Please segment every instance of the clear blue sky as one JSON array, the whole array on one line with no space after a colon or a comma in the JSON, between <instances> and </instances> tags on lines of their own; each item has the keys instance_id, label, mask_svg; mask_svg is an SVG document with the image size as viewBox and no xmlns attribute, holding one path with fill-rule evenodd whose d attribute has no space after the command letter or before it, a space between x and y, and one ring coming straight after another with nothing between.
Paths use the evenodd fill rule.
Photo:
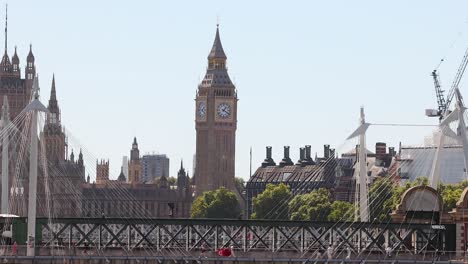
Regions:
<instances>
[{"instance_id":1,"label":"clear blue sky","mask_svg":"<svg viewBox=\"0 0 468 264\"><path fill-rule=\"evenodd\" d=\"M291 145L292 156L296 160L299 146L310 144L314 151L321 153L323 144L340 145L357 124L360 105L365 105L369 122L436 123L424 117L424 108L435 107L435 98L430 73L442 57L448 56L440 69L442 81L447 90L468 43L468 1L397 0L393 1L102 1L39 1L9 0L9 54L17 44L22 68L31 42L41 83L43 102L49 95L52 73L55 72L58 97L64 125L97 157L110 159L112 177L117 177L123 155L128 155L134 135L138 138L141 153L152 152L166 153L171 159L171 175L175 175L180 158L192 172L192 158L195 151L194 100L197 86L204 74L207 62L206 58L213 42L217 17L219 17L222 42L228 57L229 74L237 86L239 98L236 168L238 176L247 178L249 171L249 147L253 147L254 169L264 157L264 146L274 146L274 157L277 161L282 157L282 145ZM369 145L381 140L396 145L398 141L419 144L430 130L377 128L369 131ZM464 86L461 91L468 95Z\"/></svg>"}]
</instances>

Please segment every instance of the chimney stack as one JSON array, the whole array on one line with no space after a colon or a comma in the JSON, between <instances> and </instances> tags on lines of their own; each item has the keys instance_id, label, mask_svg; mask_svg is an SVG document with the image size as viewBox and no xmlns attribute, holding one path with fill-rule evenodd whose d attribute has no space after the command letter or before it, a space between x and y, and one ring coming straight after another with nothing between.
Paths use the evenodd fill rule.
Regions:
<instances>
[{"instance_id":1,"label":"chimney stack","mask_svg":"<svg viewBox=\"0 0 468 264\"><path fill-rule=\"evenodd\" d=\"M311 156L311 147L310 145L306 145L305 148L305 155L304 159L302 163L304 165L315 165L315 163Z\"/></svg>"},{"instance_id":2,"label":"chimney stack","mask_svg":"<svg viewBox=\"0 0 468 264\"><path fill-rule=\"evenodd\" d=\"M273 166L277 165L276 164L272 158L272 148L271 146L267 146L266 149L266 157L264 161L263 163L262 161L262 167Z\"/></svg>"},{"instance_id":3,"label":"chimney stack","mask_svg":"<svg viewBox=\"0 0 468 264\"><path fill-rule=\"evenodd\" d=\"M375 146L375 150L376 158L380 160L381 160L385 159L386 153L386 143L381 142L377 142Z\"/></svg>"},{"instance_id":4,"label":"chimney stack","mask_svg":"<svg viewBox=\"0 0 468 264\"><path fill-rule=\"evenodd\" d=\"M296 164L297 165L301 165L305 160L305 149L303 148L298 149L300 150L300 157Z\"/></svg>"},{"instance_id":5,"label":"chimney stack","mask_svg":"<svg viewBox=\"0 0 468 264\"><path fill-rule=\"evenodd\" d=\"M329 156L333 158L335 157L335 149L330 149L329 152L330 153Z\"/></svg>"},{"instance_id":6,"label":"chimney stack","mask_svg":"<svg viewBox=\"0 0 468 264\"><path fill-rule=\"evenodd\" d=\"M288 146L284 146L284 157L280 163L279 165L282 166L292 165L294 164L291 160L289 155L289 151L290 147Z\"/></svg>"},{"instance_id":7,"label":"chimney stack","mask_svg":"<svg viewBox=\"0 0 468 264\"><path fill-rule=\"evenodd\" d=\"M305 148L305 159L308 161L312 161L311 154L311 147L310 145L306 145Z\"/></svg>"}]
</instances>

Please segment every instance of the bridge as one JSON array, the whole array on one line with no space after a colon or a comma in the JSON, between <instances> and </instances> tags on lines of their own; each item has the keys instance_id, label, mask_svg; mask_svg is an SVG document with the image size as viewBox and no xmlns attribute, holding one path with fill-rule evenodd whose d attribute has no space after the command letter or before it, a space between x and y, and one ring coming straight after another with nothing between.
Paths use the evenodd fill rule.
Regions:
<instances>
[{"instance_id":1,"label":"bridge","mask_svg":"<svg viewBox=\"0 0 468 264\"><path fill-rule=\"evenodd\" d=\"M454 224L437 225L401 223L369 223L349 222L337 223L294 221L238 220L188 219L144 219L116 218L67 218L59 219L37 218L35 257L25 257L28 245L20 246L16 256L5 256L6 261L14 260L18 263L28 263L33 260L38 261L77 261L74 263L100 263L104 261L115 263L161 263L169 261L173 263L195 262L279 262L283 263L302 262L315 262L318 258L331 263L338 260L350 263L376 263L386 261L390 263L419 260L442 261L462 260L465 255L456 252L455 241L456 229ZM11 225L12 236L15 241L26 241L27 218L5 218L1 221L4 226ZM233 252L231 257L220 257L215 251L221 248L231 248ZM3 253L9 255L8 246Z\"/></svg>"}]
</instances>

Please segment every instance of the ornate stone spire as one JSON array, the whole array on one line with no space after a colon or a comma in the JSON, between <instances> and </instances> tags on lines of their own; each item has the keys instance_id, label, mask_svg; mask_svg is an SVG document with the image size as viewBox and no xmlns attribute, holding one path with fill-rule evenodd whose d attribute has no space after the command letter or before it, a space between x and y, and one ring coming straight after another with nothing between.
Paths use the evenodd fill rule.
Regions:
<instances>
[{"instance_id":1,"label":"ornate stone spire","mask_svg":"<svg viewBox=\"0 0 468 264\"><path fill-rule=\"evenodd\" d=\"M17 47L15 46L14 54L12 58L12 63L15 64L19 64L19 58L17 54Z\"/></svg>"},{"instance_id":2,"label":"ornate stone spire","mask_svg":"<svg viewBox=\"0 0 468 264\"><path fill-rule=\"evenodd\" d=\"M4 54L2 59L1 64L3 67L2 71L6 72L10 71L10 68L9 68L11 64L10 61L7 51L7 6L6 4L6 8L5 25L5 35Z\"/></svg>"},{"instance_id":3,"label":"ornate stone spire","mask_svg":"<svg viewBox=\"0 0 468 264\"><path fill-rule=\"evenodd\" d=\"M217 25L216 33L214 42L211 50L208 56L208 66L207 71L203 80L200 86L203 87L217 87L234 88L234 87L227 72L226 63L227 58L222 46L220 38L219 30L219 26Z\"/></svg>"},{"instance_id":4,"label":"ornate stone spire","mask_svg":"<svg viewBox=\"0 0 468 264\"><path fill-rule=\"evenodd\" d=\"M50 104L50 101L57 101L56 96L56 92L55 79L55 75L53 74L52 84L51 89L51 94L49 102Z\"/></svg>"},{"instance_id":5,"label":"ornate stone spire","mask_svg":"<svg viewBox=\"0 0 468 264\"><path fill-rule=\"evenodd\" d=\"M47 124L60 125L60 108L59 108L56 94L55 77L54 75L53 75L50 98L48 104Z\"/></svg>"},{"instance_id":6,"label":"ornate stone spire","mask_svg":"<svg viewBox=\"0 0 468 264\"><path fill-rule=\"evenodd\" d=\"M82 166L84 165L83 156L81 148L80 149L80 150L78 158L78 163L81 167Z\"/></svg>"},{"instance_id":7,"label":"ornate stone spire","mask_svg":"<svg viewBox=\"0 0 468 264\"><path fill-rule=\"evenodd\" d=\"M227 58L223 49L222 44L220 39L219 28L219 24L217 24L217 26L215 38L211 51L208 56L208 60L217 58L220 59L227 59Z\"/></svg>"},{"instance_id":8,"label":"ornate stone spire","mask_svg":"<svg viewBox=\"0 0 468 264\"><path fill-rule=\"evenodd\" d=\"M8 5L6 4L5 22L5 42L4 47L5 51L4 53L5 55L3 56L7 55L7 28L8 12Z\"/></svg>"},{"instance_id":9,"label":"ornate stone spire","mask_svg":"<svg viewBox=\"0 0 468 264\"><path fill-rule=\"evenodd\" d=\"M34 58L35 60L32 50L32 44L30 44L30 50L27 57L27 62L34 62Z\"/></svg>"},{"instance_id":10,"label":"ornate stone spire","mask_svg":"<svg viewBox=\"0 0 468 264\"><path fill-rule=\"evenodd\" d=\"M121 166L121 171L119 175L117 180L121 182L126 182L126 178L123 172L123 166Z\"/></svg>"}]
</instances>

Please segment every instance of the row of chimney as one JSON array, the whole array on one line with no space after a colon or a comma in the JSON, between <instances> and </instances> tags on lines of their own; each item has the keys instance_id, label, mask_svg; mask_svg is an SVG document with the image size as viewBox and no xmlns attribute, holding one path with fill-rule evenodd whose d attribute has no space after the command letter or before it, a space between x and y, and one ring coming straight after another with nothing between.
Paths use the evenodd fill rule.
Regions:
<instances>
[{"instance_id":1,"label":"row of chimney","mask_svg":"<svg viewBox=\"0 0 468 264\"><path fill-rule=\"evenodd\" d=\"M306 165L315 165L315 163L311 156L311 145L306 145L305 147L301 147L299 150L300 157L296 164L297 165L305 166ZM278 165L281 167L290 165L294 165L294 164L290 157L290 146L284 146L284 154L283 158ZM266 150L266 158L262 163L262 167L276 166L276 164L272 157L272 147L267 145ZM324 158L327 159L335 156L335 149L330 149L330 145L324 145Z\"/></svg>"},{"instance_id":2,"label":"row of chimney","mask_svg":"<svg viewBox=\"0 0 468 264\"><path fill-rule=\"evenodd\" d=\"M392 157L396 155L395 148L390 146L388 149L388 155L386 149L386 143L381 142L377 142L375 147L376 151L375 156L377 160L384 160L387 156ZM300 157L296 164L301 166L308 165L315 165L315 163L311 156L311 145L306 145L305 147L301 147L299 150ZM290 146L284 146L284 155L282 160L280 161L279 166L281 167L290 165L294 165L294 163L290 157ZM272 147L267 145L266 150L266 158L262 163L262 167L276 166L276 164L272 157ZM335 149L329 147L331 146L327 144L324 147L323 160L326 160L330 158L334 158L336 154ZM358 144L356 147L356 156L358 152Z\"/></svg>"}]
</instances>

